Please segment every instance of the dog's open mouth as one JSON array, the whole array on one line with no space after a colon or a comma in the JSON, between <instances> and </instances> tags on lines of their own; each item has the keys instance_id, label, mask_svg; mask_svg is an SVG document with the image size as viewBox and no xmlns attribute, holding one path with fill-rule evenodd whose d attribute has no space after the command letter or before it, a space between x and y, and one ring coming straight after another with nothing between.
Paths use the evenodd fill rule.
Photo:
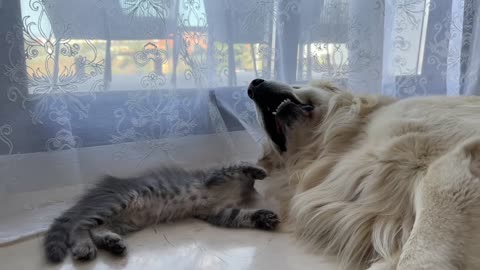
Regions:
<instances>
[{"instance_id":1,"label":"dog's open mouth","mask_svg":"<svg viewBox=\"0 0 480 270\"><path fill-rule=\"evenodd\" d=\"M277 117L276 116L279 111L280 113L282 109L285 104L290 103L291 103L291 100L289 99L284 99L286 100L282 101L272 113L273 116L274 114L277 131L278 133L284 136L285 134L285 126L283 122L282 123L281 118Z\"/></svg>"},{"instance_id":2,"label":"dog's open mouth","mask_svg":"<svg viewBox=\"0 0 480 270\"><path fill-rule=\"evenodd\" d=\"M278 147L281 152L286 151L287 147L286 142L286 134L295 122L302 118L309 117L313 109L312 105L304 104L294 95L291 87L280 83L255 79L250 85L248 89L248 95L255 103L263 125L267 133L272 140Z\"/></svg>"}]
</instances>

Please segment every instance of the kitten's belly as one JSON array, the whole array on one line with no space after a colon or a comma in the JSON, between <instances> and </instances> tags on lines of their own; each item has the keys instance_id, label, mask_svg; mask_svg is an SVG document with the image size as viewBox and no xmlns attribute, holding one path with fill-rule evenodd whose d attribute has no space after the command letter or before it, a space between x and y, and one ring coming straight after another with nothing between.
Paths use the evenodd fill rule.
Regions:
<instances>
[{"instance_id":1,"label":"kitten's belly","mask_svg":"<svg viewBox=\"0 0 480 270\"><path fill-rule=\"evenodd\" d=\"M116 219L117 223L122 223L137 230L144 228L148 226L171 221L187 217L192 215L192 207L180 200L173 200L161 201L151 200L135 207L131 207L119 215Z\"/></svg>"}]
</instances>

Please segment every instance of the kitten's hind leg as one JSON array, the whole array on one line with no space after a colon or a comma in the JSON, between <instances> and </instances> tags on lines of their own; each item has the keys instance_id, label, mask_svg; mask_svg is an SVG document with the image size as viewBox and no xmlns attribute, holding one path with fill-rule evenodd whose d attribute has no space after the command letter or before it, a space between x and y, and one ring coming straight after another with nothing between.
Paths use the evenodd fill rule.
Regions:
<instances>
[{"instance_id":1,"label":"kitten's hind leg","mask_svg":"<svg viewBox=\"0 0 480 270\"><path fill-rule=\"evenodd\" d=\"M120 235L116 233L104 226L103 226L92 229L90 232L93 241L98 248L106 250L115 255L122 256L126 254L127 249L123 239Z\"/></svg>"},{"instance_id":2,"label":"kitten's hind leg","mask_svg":"<svg viewBox=\"0 0 480 270\"><path fill-rule=\"evenodd\" d=\"M226 208L215 211L211 213L196 215L195 217L199 219L203 220L211 224L222 227L235 228L255 228L265 230L271 230L275 229L279 222L278 216L273 212L268 210L260 209L250 209L230 208Z\"/></svg>"},{"instance_id":3,"label":"kitten's hind leg","mask_svg":"<svg viewBox=\"0 0 480 270\"><path fill-rule=\"evenodd\" d=\"M89 234L88 230L79 230L74 233L72 233L71 238L70 244L73 258L76 260L89 261L95 258L97 253L97 249Z\"/></svg>"}]
</instances>

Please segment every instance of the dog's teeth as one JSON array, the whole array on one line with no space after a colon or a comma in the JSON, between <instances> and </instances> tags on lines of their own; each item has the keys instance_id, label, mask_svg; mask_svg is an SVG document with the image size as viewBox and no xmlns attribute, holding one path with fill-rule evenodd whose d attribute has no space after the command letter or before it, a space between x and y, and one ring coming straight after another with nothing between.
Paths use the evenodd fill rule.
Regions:
<instances>
[{"instance_id":1,"label":"dog's teeth","mask_svg":"<svg viewBox=\"0 0 480 270\"><path fill-rule=\"evenodd\" d=\"M291 102L291 100L287 98L288 99L283 100L277 107L275 111L274 115L278 112L279 108L286 103Z\"/></svg>"}]
</instances>

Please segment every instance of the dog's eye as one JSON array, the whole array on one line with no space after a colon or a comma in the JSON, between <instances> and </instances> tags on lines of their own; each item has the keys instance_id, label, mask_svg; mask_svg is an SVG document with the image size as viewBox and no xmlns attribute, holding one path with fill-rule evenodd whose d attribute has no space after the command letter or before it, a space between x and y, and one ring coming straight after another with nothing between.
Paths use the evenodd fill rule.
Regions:
<instances>
[{"instance_id":1,"label":"dog's eye","mask_svg":"<svg viewBox=\"0 0 480 270\"><path fill-rule=\"evenodd\" d=\"M313 111L314 110L314 106L310 105L302 105L302 109L306 111L307 112Z\"/></svg>"}]
</instances>

